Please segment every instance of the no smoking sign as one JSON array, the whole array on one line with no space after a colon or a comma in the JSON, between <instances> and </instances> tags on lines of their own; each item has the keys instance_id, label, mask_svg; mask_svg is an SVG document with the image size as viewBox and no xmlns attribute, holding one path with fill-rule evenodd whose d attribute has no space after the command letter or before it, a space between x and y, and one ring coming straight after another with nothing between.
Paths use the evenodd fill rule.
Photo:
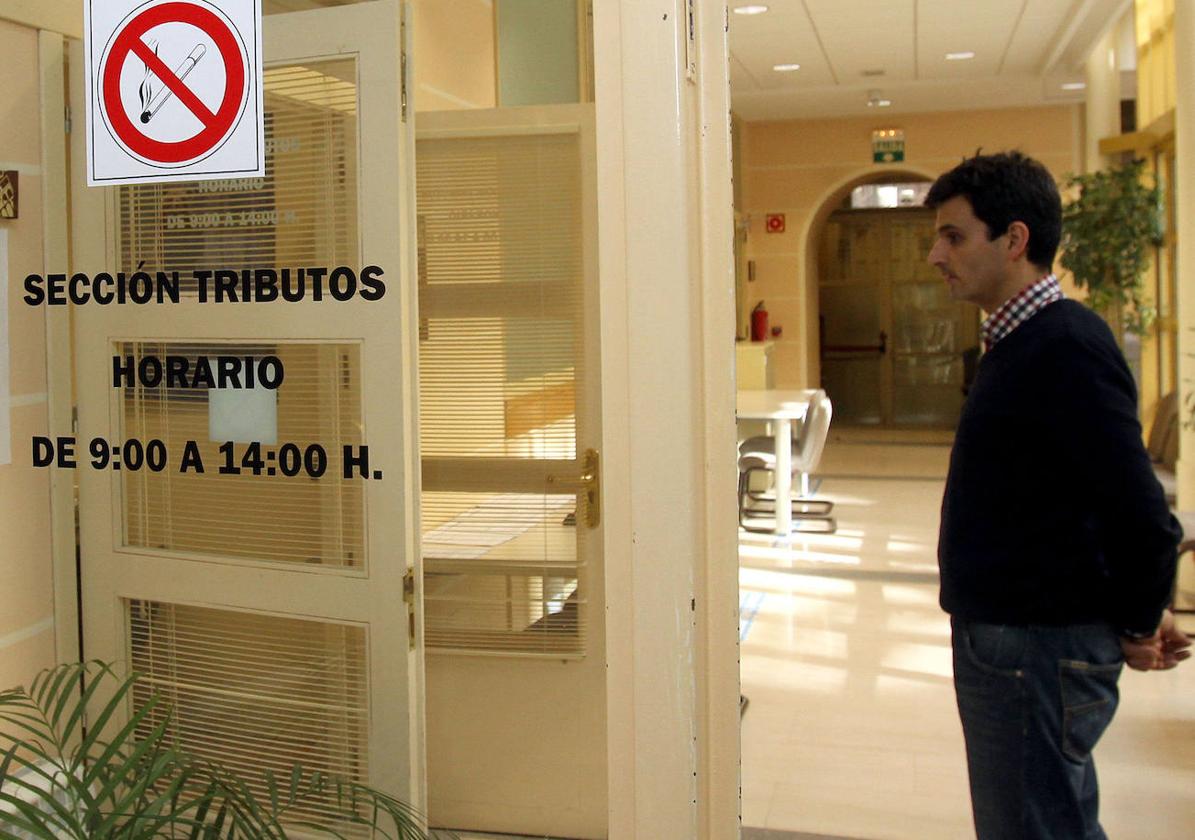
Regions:
<instances>
[{"instance_id":1,"label":"no smoking sign","mask_svg":"<svg viewBox=\"0 0 1195 840\"><path fill-rule=\"evenodd\" d=\"M85 47L87 54L88 113L86 118L89 186L167 181L257 177L264 175L265 156L261 56L261 0L85 0Z\"/></svg>"}]
</instances>

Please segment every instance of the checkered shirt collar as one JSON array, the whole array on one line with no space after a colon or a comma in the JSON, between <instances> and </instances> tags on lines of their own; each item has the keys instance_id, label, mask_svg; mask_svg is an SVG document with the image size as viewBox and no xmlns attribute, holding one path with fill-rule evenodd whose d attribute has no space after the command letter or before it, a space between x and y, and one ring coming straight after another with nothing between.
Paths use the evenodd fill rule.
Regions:
<instances>
[{"instance_id":1,"label":"checkered shirt collar","mask_svg":"<svg viewBox=\"0 0 1195 840\"><path fill-rule=\"evenodd\" d=\"M1064 298L1064 294L1055 276L1051 273L1032 284L1004 303L999 309L984 320L981 326L981 332L986 350L992 349L996 344L1046 306Z\"/></svg>"}]
</instances>

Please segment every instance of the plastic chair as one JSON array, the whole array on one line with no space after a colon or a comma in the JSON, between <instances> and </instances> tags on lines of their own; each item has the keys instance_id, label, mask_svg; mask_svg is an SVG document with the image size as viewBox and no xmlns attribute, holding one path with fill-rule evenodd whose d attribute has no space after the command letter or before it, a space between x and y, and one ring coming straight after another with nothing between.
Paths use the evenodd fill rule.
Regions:
<instances>
[{"instance_id":1,"label":"plastic chair","mask_svg":"<svg viewBox=\"0 0 1195 840\"><path fill-rule=\"evenodd\" d=\"M825 446L832 415L832 405L825 392L820 390L811 397L809 408L795 439L790 442L795 495L792 501L792 515L798 531L834 533L836 524L830 514L833 508L833 501L812 498L816 490L811 480ZM776 439L771 436L760 436L747 439L740 445L738 499L740 525L748 531L765 532L773 529L750 524L748 520L758 513L775 514L775 495L751 491L751 476L760 472L773 476L776 466Z\"/></svg>"}]
</instances>

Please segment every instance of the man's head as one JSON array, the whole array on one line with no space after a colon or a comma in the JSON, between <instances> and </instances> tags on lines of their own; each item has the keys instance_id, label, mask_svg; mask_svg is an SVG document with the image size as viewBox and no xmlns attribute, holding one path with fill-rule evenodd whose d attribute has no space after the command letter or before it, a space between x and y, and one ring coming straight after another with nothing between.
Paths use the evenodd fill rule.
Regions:
<instances>
[{"instance_id":1,"label":"man's head","mask_svg":"<svg viewBox=\"0 0 1195 840\"><path fill-rule=\"evenodd\" d=\"M991 311L1051 268L1061 235L1061 200L1052 176L1040 163L1016 151L970 158L938 178L929 191L925 204L937 211L938 238L927 260L941 271L956 299L971 301Z\"/></svg>"}]
</instances>

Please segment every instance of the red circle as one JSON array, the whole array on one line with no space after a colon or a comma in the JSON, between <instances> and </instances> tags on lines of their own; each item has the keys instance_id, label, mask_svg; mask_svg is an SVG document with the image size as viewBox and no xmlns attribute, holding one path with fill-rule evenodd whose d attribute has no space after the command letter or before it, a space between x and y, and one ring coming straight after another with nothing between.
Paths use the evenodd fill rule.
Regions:
<instances>
[{"instance_id":1,"label":"red circle","mask_svg":"<svg viewBox=\"0 0 1195 840\"><path fill-rule=\"evenodd\" d=\"M199 157L215 148L232 127L239 113L245 89L245 75L240 48L233 33L219 17L205 8L187 2L170 2L151 8L134 17L114 40L102 72L104 110L114 131L129 150L147 159L161 163L181 163ZM186 140L170 142L154 140L138 130L125 112L119 91L120 72L136 41L154 26L173 22L188 23L202 30L213 39L223 59L226 73L226 86L224 96L213 120L194 136Z\"/></svg>"}]
</instances>

